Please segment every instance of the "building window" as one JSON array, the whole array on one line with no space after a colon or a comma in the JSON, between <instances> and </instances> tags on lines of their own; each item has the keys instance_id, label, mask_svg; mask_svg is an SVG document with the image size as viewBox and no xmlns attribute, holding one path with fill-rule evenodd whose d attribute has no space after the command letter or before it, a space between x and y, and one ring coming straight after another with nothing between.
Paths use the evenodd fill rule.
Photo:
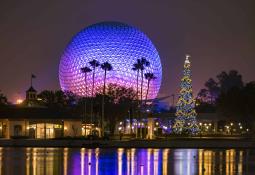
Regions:
<instances>
[{"instance_id":1,"label":"building window","mask_svg":"<svg viewBox=\"0 0 255 175\"><path fill-rule=\"evenodd\" d=\"M21 136L22 134L22 126L20 125L15 125L14 128L14 136Z\"/></svg>"}]
</instances>

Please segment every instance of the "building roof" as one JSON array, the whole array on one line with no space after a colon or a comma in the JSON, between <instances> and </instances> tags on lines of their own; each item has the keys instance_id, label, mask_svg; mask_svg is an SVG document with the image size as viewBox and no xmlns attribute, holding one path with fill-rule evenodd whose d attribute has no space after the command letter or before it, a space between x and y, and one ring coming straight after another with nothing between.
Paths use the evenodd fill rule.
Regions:
<instances>
[{"instance_id":1,"label":"building roof","mask_svg":"<svg viewBox=\"0 0 255 175\"><path fill-rule=\"evenodd\" d=\"M26 92L37 92L33 87L32 85Z\"/></svg>"},{"instance_id":2,"label":"building roof","mask_svg":"<svg viewBox=\"0 0 255 175\"><path fill-rule=\"evenodd\" d=\"M0 108L0 119L60 119L58 120L65 119L81 119L81 116L75 114L69 110L61 109L55 109L43 107L24 107L12 106L8 106L6 107Z\"/></svg>"}]
</instances>

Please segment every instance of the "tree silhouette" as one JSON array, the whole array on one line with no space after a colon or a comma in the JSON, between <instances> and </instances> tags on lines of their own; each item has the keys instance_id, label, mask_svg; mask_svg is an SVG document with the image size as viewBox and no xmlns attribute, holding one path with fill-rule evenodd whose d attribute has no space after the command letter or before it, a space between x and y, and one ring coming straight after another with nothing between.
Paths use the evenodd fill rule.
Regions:
<instances>
[{"instance_id":1,"label":"tree silhouette","mask_svg":"<svg viewBox=\"0 0 255 175\"><path fill-rule=\"evenodd\" d=\"M6 105L7 103L7 98L0 90L0 106Z\"/></svg>"},{"instance_id":2,"label":"tree silhouette","mask_svg":"<svg viewBox=\"0 0 255 175\"><path fill-rule=\"evenodd\" d=\"M96 68L100 66L100 64L97 60L94 59L88 63L91 65L91 66L93 70L92 85L91 95L92 99L91 104L91 125L92 123L93 109L93 104L94 90L95 76L95 72Z\"/></svg>"},{"instance_id":3,"label":"tree silhouette","mask_svg":"<svg viewBox=\"0 0 255 175\"><path fill-rule=\"evenodd\" d=\"M242 88L243 86L242 76L235 70L230 70L228 74L224 71L217 75L217 80L212 79L214 78L209 78L209 80L205 82L205 87L203 90L202 88L199 94L198 92L198 99L201 99L202 96L200 95L207 95L202 98L207 101L208 104L215 105L219 97L219 96L233 88L235 87Z\"/></svg>"},{"instance_id":4,"label":"tree silhouette","mask_svg":"<svg viewBox=\"0 0 255 175\"><path fill-rule=\"evenodd\" d=\"M137 85L136 87L137 101L139 98L139 89L138 88L139 84L138 86L139 82L139 71L141 70L142 66L141 59L137 59L136 63L133 64L132 70L137 72L137 83L136 81Z\"/></svg>"},{"instance_id":5,"label":"tree silhouette","mask_svg":"<svg viewBox=\"0 0 255 175\"><path fill-rule=\"evenodd\" d=\"M150 86L150 82L155 79L156 79L156 78L153 73L146 73L144 74L145 78L146 80L147 78L147 89L146 93L145 102L146 104L147 99Z\"/></svg>"},{"instance_id":6,"label":"tree silhouette","mask_svg":"<svg viewBox=\"0 0 255 175\"><path fill-rule=\"evenodd\" d=\"M230 70L229 73L227 73L224 71L218 75L217 74L218 83L220 87L221 91L221 93L225 93L226 92L232 88L235 87L242 88L243 86L242 76L237 72L239 71L234 70Z\"/></svg>"},{"instance_id":7,"label":"tree silhouette","mask_svg":"<svg viewBox=\"0 0 255 175\"><path fill-rule=\"evenodd\" d=\"M142 58L141 61L141 70L140 68L141 72L141 95L140 93L141 97L141 102L142 104L143 94L143 76L144 76L143 72L146 66L147 68L150 64L151 63L144 58Z\"/></svg>"},{"instance_id":8,"label":"tree silhouette","mask_svg":"<svg viewBox=\"0 0 255 175\"><path fill-rule=\"evenodd\" d=\"M85 85L85 91L84 106L84 121L86 125L86 120L87 106L87 93L88 95L87 88L87 74L92 71L89 67L85 67L81 68L81 70L82 74L83 72L85 79L84 77ZM85 124L85 136L86 134L86 128L87 128ZM92 119L91 120L92 122Z\"/></svg>"},{"instance_id":9,"label":"tree silhouette","mask_svg":"<svg viewBox=\"0 0 255 175\"><path fill-rule=\"evenodd\" d=\"M105 94L106 84L106 79L107 71L111 71L113 69L111 64L108 62L103 62L105 63L101 64L101 69L105 70L104 71L104 83L103 88L102 103L102 111L101 122L102 136L104 136L104 114L105 116L104 112L105 114L104 107Z\"/></svg>"},{"instance_id":10,"label":"tree silhouette","mask_svg":"<svg viewBox=\"0 0 255 175\"><path fill-rule=\"evenodd\" d=\"M105 92L105 120L108 121L106 126L110 131L113 135L117 122L124 119L123 117L128 115L128 111L132 108L136 108L135 103L136 95L136 91L135 91L131 88L127 88L123 86L119 86L119 85L111 83L107 85L107 88ZM97 94L95 100L96 109L100 109L101 107L100 103L101 105L102 94Z\"/></svg>"},{"instance_id":11,"label":"tree silhouette","mask_svg":"<svg viewBox=\"0 0 255 175\"><path fill-rule=\"evenodd\" d=\"M141 89L140 94L140 107L139 116L141 113L142 101L143 95L142 91L143 81L143 72L145 68L146 67L150 65L149 61L148 61L144 58L140 58L142 59L137 59L136 63L134 63L132 69L133 71L137 71L137 101L139 98L139 92L138 88L139 78L139 70L141 73L141 82L140 82L141 84L140 91Z\"/></svg>"}]
</instances>

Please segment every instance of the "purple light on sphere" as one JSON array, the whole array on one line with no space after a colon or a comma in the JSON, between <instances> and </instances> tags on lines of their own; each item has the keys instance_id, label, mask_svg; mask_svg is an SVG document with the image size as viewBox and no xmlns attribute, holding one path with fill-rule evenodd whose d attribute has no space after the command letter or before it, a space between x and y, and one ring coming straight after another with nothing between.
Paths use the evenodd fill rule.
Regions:
<instances>
[{"instance_id":1,"label":"purple light on sphere","mask_svg":"<svg viewBox=\"0 0 255 175\"><path fill-rule=\"evenodd\" d=\"M151 81L148 95L148 99L155 98L157 95L160 88L162 76L162 70L160 58L155 47L148 37L137 28L129 25L117 22L104 22L100 23L94 24L84 29L74 36L62 54L59 69L59 79L62 90L67 91L71 91L80 96L85 96L85 76L80 69L86 66L91 68L88 62L94 59L102 63L108 61L112 66L114 70L107 72L107 77L106 84L112 83L136 90L137 82L137 72L132 70L133 64L136 63L137 59L145 58L150 62L150 66L145 68L144 73L150 72L154 74L157 78ZM99 67L97 67L95 73L95 93L99 91L103 85L104 75L104 71ZM91 96L92 80L92 72L87 74L87 80L88 96ZM144 77L143 90L143 98L145 98L147 87L147 81ZM140 87L141 75L139 75L139 91Z\"/></svg>"}]
</instances>

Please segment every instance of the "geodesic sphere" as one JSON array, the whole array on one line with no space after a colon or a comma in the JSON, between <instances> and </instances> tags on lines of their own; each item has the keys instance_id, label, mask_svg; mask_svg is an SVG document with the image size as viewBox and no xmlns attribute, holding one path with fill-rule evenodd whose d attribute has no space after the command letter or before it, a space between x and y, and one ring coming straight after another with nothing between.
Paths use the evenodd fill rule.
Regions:
<instances>
[{"instance_id":1,"label":"geodesic sphere","mask_svg":"<svg viewBox=\"0 0 255 175\"><path fill-rule=\"evenodd\" d=\"M162 69L159 55L155 47L149 38L137 28L123 23L115 22L103 22L94 24L84 29L74 36L65 49L61 57L59 68L59 79L62 90L67 91L71 91L80 96L86 96L85 74L81 72L81 68L86 66L92 68L88 62L94 59L102 63L108 61L112 66L114 70L107 72L106 84L112 83L129 88L132 87L136 92L137 82L137 71L132 70L133 64L136 63L137 59L145 58L150 62L150 66L145 67L144 73L150 72L154 74L157 78L151 81L148 94L148 100L156 97L160 88L162 75ZM99 66L95 70L95 89L94 94L100 90L103 85L104 77L104 72ZM93 72L89 72L87 75L87 96L91 96L92 82L92 78ZM143 97L144 99L147 91L147 81L144 76L143 81ZM141 73L139 73L139 90L140 92L141 78Z\"/></svg>"}]
</instances>

